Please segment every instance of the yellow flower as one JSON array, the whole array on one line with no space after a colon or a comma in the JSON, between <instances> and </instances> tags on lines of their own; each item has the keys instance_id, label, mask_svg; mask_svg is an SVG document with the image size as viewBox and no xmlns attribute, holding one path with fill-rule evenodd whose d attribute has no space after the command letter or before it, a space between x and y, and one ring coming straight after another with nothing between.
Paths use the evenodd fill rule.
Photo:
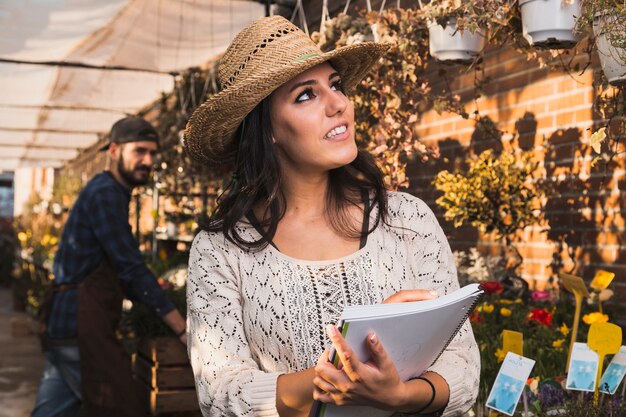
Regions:
<instances>
[{"instance_id":1,"label":"yellow flower","mask_svg":"<svg viewBox=\"0 0 626 417\"><path fill-rule=\"evenodd\" d=\"M18 234L18 238L20 242L26 242L26 241L28 237L26 233L24 232L19 232Z\"/></svg>"},{"instance_id":2,"label":"yellow flower","mask_svg":"<svg viewBox=\"0 0 626 417\"><path fill-rule=\"evenodd\" d=\"M509 317L512 313L511 309L505 308L504 307L500 309L500 314L505 317Z\"/></svg>"},{"instance_id":3,"label":"yellow flower","mask_svg":"<svg viewBox=\"0 0 626 417\"><path fill-rule=\"evenodd\" d=\"M498 363L502 362L504 359L506 355L505 351L502 349L498 348L495 353Z\"/></svg>"},{"instance_id":4,"label":"yellow flower","mask_svg":"<svg viewBox=\"0 0 626 417\"><path fill-rule=\"evenodd\" d=\"M494 310L494 306L493 304L485 303L483 305L482 311L488 314L492 313Z\"/></svg>"},{"instance_id":5,"label":"yellow flower","mask_svg":"<svg viewBox=\"0 0 626 417\"><path fill-rule=\"evenodd\" d=\"M608 322L609 317L605 314L603 314L599 312L594 312L583 316L583 320L586 324L590 325L594 323L601 323Z\"/></svg>"},{"instance_id":6,"label":"yellow flower","mask_svg":"<svg viewBox=\"0 0 626 417\"><path fill-rule=\"evenodd\" d=\"M561 327L559 329L563 336L567 336L569 334L570 330L566 324L564 322Z\"/></svg>"},{"instance_id":7,"label":"yellow flower","mask_svg":"<svg viewBox=\"0 0 626 417\"><path fill-rule=\"evenodd\" d=\"M565 339L557 339L552 342L552 346L555 348L561 348L562 346L565 341Z\"/></svg>"},{"instance_id":8,"label":"yellow flower","mask_svg":"<svg viewBox=\"0 0 626 417\"><path fill-rule=\"evenodd\" d=\"M513 301L511 300L505 299L501 299L500 302L501 304L508 305L513 304Z\"/></svg>"},{"instance_id":9,"label":"yellow flower","mask_svg":"<svg viewBox=\"0 0 626 417\"><path fill-rule=\"evenodd\" d=\"M519 299L519 298L515 300L516 305L517 304L519 304L523 303L522 299Z\"/></svg>"}]
</instances>

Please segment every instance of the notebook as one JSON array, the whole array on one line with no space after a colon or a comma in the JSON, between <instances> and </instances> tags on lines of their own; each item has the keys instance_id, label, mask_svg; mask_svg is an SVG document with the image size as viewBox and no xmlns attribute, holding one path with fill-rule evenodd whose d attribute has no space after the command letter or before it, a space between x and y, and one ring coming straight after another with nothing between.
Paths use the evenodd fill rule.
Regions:
<instances>
[{"instance_id":1,"label":"notebook","mask_svg":"<svg viewBox=\"0 0 626 417\"><path fill-rule=\"evenodd\" d=\"M362 361L369 360L369 351L365 339L371 332L375 332L383 346L395 364L400 376L404 381L422 374L434 363L452 340L484 293L479 284L470 284L454 292L433 300L402 303L348 306L343 311L338 327L358 358ZM308 417L389 417L393 412L362 406L339 406L315 402ZM330 360L334 360L334 352Z\"/></svg>"}]
</instances>

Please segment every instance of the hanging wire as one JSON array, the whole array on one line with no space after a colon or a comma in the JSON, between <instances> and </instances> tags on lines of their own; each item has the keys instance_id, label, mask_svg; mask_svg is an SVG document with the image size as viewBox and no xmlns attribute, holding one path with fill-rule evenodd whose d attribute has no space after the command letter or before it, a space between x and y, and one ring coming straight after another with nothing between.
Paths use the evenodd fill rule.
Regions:
<instances>
[{"instance_id":1,"label":"hanging wire","mask_svg":"<svg viewBox=\"0 0 626 417\"><path fill-rule=\"evenodd\" d=\"M213 94L218 92L217 73L216 75L217 66L218 66L217 62L213 62L211 66L209 74L213 90Z\"/></svg>"},{"instance_id":2,"label":"hanging wire","mask_svg":"<svg viewBox=\"0 0 626 417\"><path fill-rule=\"evenodd\" d=\"M306 23L306 16L304 13L304 8L302 5L302 0L298 0L298 4L297 4L300 15L300 25L301 23L303 29L307 36L311 36L309 34L309 27Z\"/></svg>"},{"instance_id":3,"label":"hanging wire","mask_svg":"<svg viewBox=\"0 0 626 417\"><path fill-rule=\"evenodd\" d=\"M386 4L386 0L383 0L381 4L381 6L379 10L379 14L382 14Z\"/></svg>"},{"instance_id":4,"label":"hanging wire","mask_svg":"<svg viewBox=\"0 0 626 417\"><path fill-rule=\"evenodd\" d=\"M346 4L343 11L344 14L347 14L350 3L351 0L347 0L346 3Z\"/></svg>"},{"instance_id":5,"label":"hanging wire","mask_svg":"<svg viewBox=\"0 0 626 417\"><path fill-rule=\"evenodd\" d=\"M323 30L327 19L330 19L330 16L328 8L328 0L323 0L322 7L321 17L320 26L319 32L322 33Z\"/></svg>"},{"instance_id":6,"label":"hanging wire","mask_svg":"<svg viewBox=\"0 0 626 417\"><path fill-rule=\"evenodd\" d=\"M211 70L208 70L210 71L206 73L206 78L203 87L201 95L201 101L202 101L206 100L209 84L211 81Z\"/></svg>"},{"instance_id":7,"label":"hanging wire","mask_svg":"<svg viewBox=\"0 0 626 417\"><path fill-rule=\"evenodd\" d=\"M190 71L189 77L190 89L191 105L194 110L197 106L195 90L195 81L197 77L197 73L195 71L191 72Z\"/></svg>"}]
</instances>

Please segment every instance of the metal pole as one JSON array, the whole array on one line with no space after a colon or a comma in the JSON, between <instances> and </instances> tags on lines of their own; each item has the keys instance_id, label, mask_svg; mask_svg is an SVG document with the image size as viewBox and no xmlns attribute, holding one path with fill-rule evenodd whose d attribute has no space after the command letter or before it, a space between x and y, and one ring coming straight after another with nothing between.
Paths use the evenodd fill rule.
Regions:
<instances>
[{"instance_id":1,"label":"metal pole","mask_svg":"<svg viewBox=\"0 0 626 417\"><path fill-rule=\"evenodd\" d=\"M136 193L135 198L135 224L136 226L135 237L138 244L140 243L140 195Z\"/></svg>"},{"instance_id":2,"label":"metal pole","mask_svg":"<svg viewBox=\"0 0 626 417\"><path fill-rule=\"evenodd\" d=\"M156 180L153 189L153 213L155 213L155 216L153 216L152 243L152 261L156 262L158 255L157 227L159 216L159 191L157 186L157 182Z\"/></svg>"}]
</instances>

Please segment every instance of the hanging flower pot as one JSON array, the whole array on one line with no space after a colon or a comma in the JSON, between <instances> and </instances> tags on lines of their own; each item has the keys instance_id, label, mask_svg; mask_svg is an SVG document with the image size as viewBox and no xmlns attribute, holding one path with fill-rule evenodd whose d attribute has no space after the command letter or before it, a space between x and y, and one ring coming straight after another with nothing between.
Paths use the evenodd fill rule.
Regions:
<instances>
[{"instance_id":1,"label":"hanging flower pot","mask_svg":"<svg viewBox=\"0 0 626 417\"><path fill-rule=\"evenodd\" d=\"M581 15L581 9L580 0L519 0L519 4L522 17L522 21L523 37L532 45L538 48L557 49L566 49L575 46L578 40L573 30L575 26L577 17Z\"/></svg>"},{"instance_id":2,"label":"hanging flower pot","mask_svg":"<svg viewBox=\"0 0 626 417\"><path fill-rule=\"evenodd\" d=\"M439 61L450 63L471 63L478 54L484 48L484 37L478 32L472 33L467 30L461 31L456 29L456 18L450 18L445 28L435 22L429 23L429 45L430 55Z\"/></svg>"},{"instance_id":3,"label":"hanging flower pot","mask_svg":"<svg viewBox=\"0 0 626 417\"><path fill-rule=\"evenodd\" d=\"M606 77L611 84L615 86L626 86L626 49L614 46L617 40L626 40L626 29L622 20L616 16L609 13L599 13L594 16L593 29L596 40L596 45L602 69Z\"/></svg>"}]
</instances>

